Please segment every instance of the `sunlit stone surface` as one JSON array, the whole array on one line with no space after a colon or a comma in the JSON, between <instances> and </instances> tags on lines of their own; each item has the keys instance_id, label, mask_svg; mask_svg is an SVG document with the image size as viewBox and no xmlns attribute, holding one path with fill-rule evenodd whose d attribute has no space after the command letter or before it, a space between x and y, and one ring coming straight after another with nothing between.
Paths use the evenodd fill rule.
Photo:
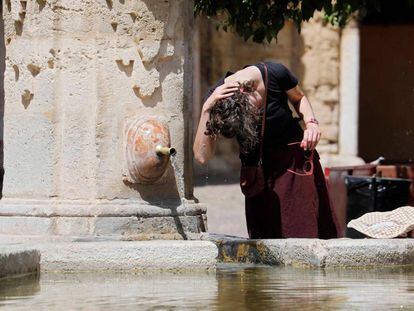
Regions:
<instances>
[{"instance_id":1,"label":"sunlit stone surface","mask_svg":"<svg viewBox=\"0 0 414 311\"><path fill-rule=\"evenodd\" d=\"M29 1L9 0L4 3L4 16L6 51L4 136L4 161L5 171L3 197L0 203L0 234L69 235L102 235L133 236L138 239L158 238L177 239L190 238L205 230L203 215L206 210L192 200L191 163L188 141L190 132L191 66L190 40L193 15L192 4L186 0L156 1L143 0L137 1ZM161 116L167 121L171 136L171 144L178 152L160 180L151 185L129 184L123 181L125 170L125 153L123 147L124 124L131 118L148 114Z\"/></svg>"}]
</instances>

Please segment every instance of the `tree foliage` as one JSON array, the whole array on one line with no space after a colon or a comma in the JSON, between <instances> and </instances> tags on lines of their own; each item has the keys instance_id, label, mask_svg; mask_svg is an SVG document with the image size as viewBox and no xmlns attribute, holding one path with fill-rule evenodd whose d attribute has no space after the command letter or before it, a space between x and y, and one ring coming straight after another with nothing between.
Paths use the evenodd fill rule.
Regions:
<instances>
[{"instance_id":1,"label":"tree foliage","mask_svg":"<svg viewBox=\"0 0 414 311\"><path fill-rule=\"evenodd\" d=\"M219 26L226 31L231 27L241 36L246 40L250 38L259 43L276 39L279 32L284 26L286 21L292 20L300 32L301 24L310 20L316 12L323 12L325 22L342 27L346 24L353 15L360 17L364 16L367 12L376 11L380 11L384 4L391 2L398 7L398 2L413 5L413 0L402 1L378 0L297 0L287 1L289 0L195 0L195 14L202 14L211 17L222 14L223 18Z\"/></svg>"}]
</instances>

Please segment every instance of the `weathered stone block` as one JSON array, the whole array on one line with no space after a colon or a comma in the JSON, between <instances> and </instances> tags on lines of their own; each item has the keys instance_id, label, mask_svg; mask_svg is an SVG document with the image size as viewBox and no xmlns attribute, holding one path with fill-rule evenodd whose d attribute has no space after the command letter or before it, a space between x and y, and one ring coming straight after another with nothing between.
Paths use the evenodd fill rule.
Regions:
<instances>
[{"instance_id":1,"label":"weathered stone block","mask_svg":"<svg viewBox=\"0 0 414 311\"><path fill-rule=\"evenodd\" d=\"M150 270L179 270L215 269L217 261L217 248L214 243L207 241L163 241L117 242L106 241L100 242L58 243L50 244L44 243L39 245L42 254L41 265L42 271L89 271Z\"/></svg>"},{"instance_id":2,"label":"weathered stone block","mask_svg":"<svg viewBox=\"0 0 414 311\"><path fill-rule=\"evenodd\" d=\"M193 239L197 238L199 234L206 231L205 220L201 214L196 216L180 216L158 217L138 217L134 216L124 217L67 217L63 216L57 217L34 217L16 216L12 217L0 216L0 234L25 235L33 235L46 236L50 235L59 236L114 236L120 239L133 240L166 239Z\"/></svg>"},{"instance_id":3,"label":"weathered stone block","mask_svg":"<svg viewBox=\"0 0 414 311\"><path fill-rule=\"evenodd\" d=\"M225 262L243 262L276 265L280 265L304 267L331 268L360 267L371 267L401 265L412 265L414 262L414 241L410 239L335 239L328 240L312 239L281 239L251 240L227 237L225 236L211 236L207 235L203 239L214 241L217 245L219 250L219 260Z\"/></svg>"},{"instance_id":4,"label":"weathered stone block","mask_svg":"<svg viewBox=\"0 0 414 311\"><path fill-rule=\"evenodd\" d=\"M21 235L48 235L52 233L53 227L53 221L51 218L39 217L35 217L7 216L0 216L0 234Z\"/></svg>"}]
</instances>

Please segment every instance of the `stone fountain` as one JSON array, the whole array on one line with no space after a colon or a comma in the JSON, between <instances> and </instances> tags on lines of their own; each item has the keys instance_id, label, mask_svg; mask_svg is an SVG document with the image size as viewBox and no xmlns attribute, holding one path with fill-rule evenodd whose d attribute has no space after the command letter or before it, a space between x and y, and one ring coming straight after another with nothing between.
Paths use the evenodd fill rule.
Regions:
<instances>
[{"instance_id":1,"label":"stone fountain","mask_svg":"<svg viewBox=\"0 0 414 311\"><path fill-rule=\"evenodd\" d=\"M4 174L3 196L0 202L0 234L24 235L111 236L117 239L193 239L206 230L205 207L195 202L192 193L191 115L192 87L191 39L193 15L191 2L184 0L89 0L85 1L69 0L6 0L3 4L6 53L4 133Z\"/></svg>"}]
</instances>

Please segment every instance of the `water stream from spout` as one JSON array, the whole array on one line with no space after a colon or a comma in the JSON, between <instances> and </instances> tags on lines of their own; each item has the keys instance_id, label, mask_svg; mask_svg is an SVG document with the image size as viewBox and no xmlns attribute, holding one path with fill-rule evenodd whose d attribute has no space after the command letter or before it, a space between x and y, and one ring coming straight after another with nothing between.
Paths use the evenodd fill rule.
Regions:
<instances>
[{"instance_id":1,"label":"water stream from spout","mask_svg":"<svg viewBox=\"0 0 414 311\"><path fill-rule=\"evenodd\" d=\"M184 176L182 167L178 164L178 159L177 159L175 154L173 155L171 155L170 158L171 164L173 169L177 187L178 193L179 191L180 198L184 198L185 196Z\"/></svg>"}]
</instances>

